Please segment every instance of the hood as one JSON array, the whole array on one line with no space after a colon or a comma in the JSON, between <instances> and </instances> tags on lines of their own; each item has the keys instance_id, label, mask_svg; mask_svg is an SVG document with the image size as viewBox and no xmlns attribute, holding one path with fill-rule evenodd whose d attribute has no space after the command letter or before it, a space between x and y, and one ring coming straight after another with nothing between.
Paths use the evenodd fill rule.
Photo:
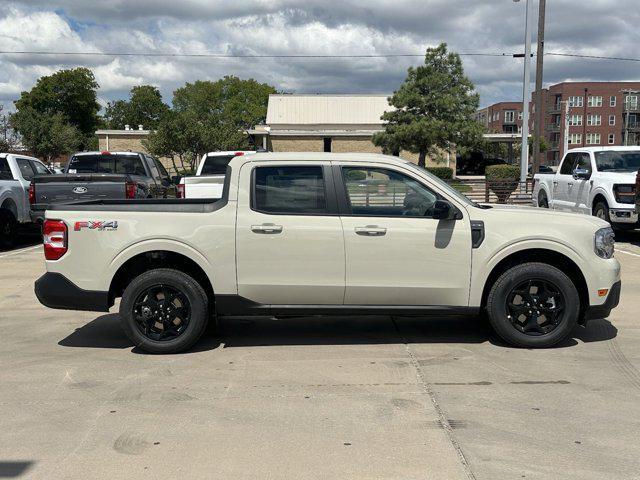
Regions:
<instances>
[{"instance_id":1,"label":"hood","mask_svg":"<svg viewBox=\"0 0 640 480\"><path fill-rule=\"evenodd\" d=\"M614 183L636 184L636 180L637 172L633 171L634 172L599 172L600 175L606 175L606 178L610 180Z\"/></svg>"},{"instance_id":2,"label":"hood","mask_svg":"<svg viewBox=\"0 0 640 480\"><path fill-rule=\"evenodd\" d=\"M491 219L500 217L503 220L515 223L537 224L544 228L545 223L562 224L569 224L572 226L584 225L591 229L598 229L610 226L608 222L589 215L569 212L563 212L530 206L508 205L498 205L492 204L489 209L484 210L474 209L468 209L472 219L481 219L480 216ZM481 211L481 215L476 213Z\"/></svg>"}]
</instances>

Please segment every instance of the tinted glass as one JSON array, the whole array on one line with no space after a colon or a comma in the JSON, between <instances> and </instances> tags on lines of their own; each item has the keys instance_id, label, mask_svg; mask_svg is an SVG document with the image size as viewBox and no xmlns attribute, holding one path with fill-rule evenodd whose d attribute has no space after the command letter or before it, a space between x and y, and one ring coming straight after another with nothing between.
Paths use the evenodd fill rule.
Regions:
<instances>
[{"instance_id":1,"label":"tinted glass","mask_svg":"<svg viewBox=\"0 0 640 480\"><path fill-rule=\"evenodd\" d=\"M234 155L229 155L225 156L209 156L205 158L204 164L201 173L203 175L208 175L217 174L224 175L226 172L226 168L231 159L234 158Z\"/></svg>"},{"instance_id":2,"label":"tinted glass","mask_svg":"<svg viewBox=\"0 0 640 480\"><path fill-rule=\"evenodd\" d=\"M116 156L115 161L115 173L120 174L125 174L145 176L146 172L142 160L139 156Z\"/></svg>"},{"instance_id":3,"label":"tinted glass","mask_svg":"<svg viewBox=\"0 0 640 480\"><path fill-rule=\"evenodd\" d=\"M45 174L47 175L52 173L44 166L44 165L39 162L32 161L32 166L34 170L35 170L36 174Z\"/></svg>"},{"instance_id":4,"label":"tinted glass","mask_svg":"<svg viewBox=\"0 0 640 480\"><path fill-rule=\"evenodd\" d=\"M0 158L0 179L7 180L9 180L13 179L12 173L9 166L8 162L6 158Z\"/></svg>"},{"instance_id":5,"label":"tinted glass","mask_svg":"<svg viewBox=\"0 0 640 480\"><path fill-rule=\"evenodd\" d=\"M638 171L640 168L640 150L635 151L612 151L598 152L595 154L596 166L598 171L612 171L629 172Z\"/></svg>"},{"instance_id":6,"label":"tinted glass","mask_svg":"<svg viewBox=\"0 0 640 480\"><path fill-rule=\"evenodd\" d=\"M576 154L567 154L562 164L561 171L560 169L560 174L565 175L572 175L574 169L573 167L575 163L576 159Z\"/></svg>"},{"instance_id":7,"label":"tinted glass","mask_svg":"<svg viewBox=\"0 0 640 480\"><path fill-rule=\"evenodd\" d=\"M115 173L114 169L115 155L101 155L97 154L95 155L87 155L75 156L70 159L68 167L68 173L72 174L79 173Z\"/></svg>"},{"instance_id":8,"label":"tinted glass","mask_svg":"<svg viewBox=\"0 0 640 480\"><path fill-rule=\"evenodd\" d=\"M169 177L169 175L167 171L160 161L156 159L153 159L154 163L159 171L161 176L165 177Z\"/></svg>"},{"instance_id":9,"label":"tinted glass","mask_svg":"<svg viewBox=\"0 0 640 480\"><path fill-rule=\"evenodd\" d=\"M575 169L582 169L591 172L592 170L591 162L589 154L580 154Z\"/></svg>"},{"instance_id":10,"label":"tinted glass","mask_svg":"<svg viewBox=\"0 0 640 480\"><path fill-rule=\"evenodd\" d=\"M342 167L342 173L352 214L360 216L420 217L432 217L435 203L439 196L415 179L395 171L385 169L358 167Z\"/></svg>"},{"instance_id":11,"label":"tinted glass","mask_svg":"<svg viewBox=\"0 0 640 480\"><path fill-rule=\"evenodd\" d=\"M297 214L321 214L327 212L326 194L322 166L293 166L289 167L259 167L254 170L254 209L268 213Z\"/></svg>"},{"instance_id":12,"label":"tinted glass","mask_svg":"<svg viewBox=\"0 0 640 480\"><path fill-rule=\"evenodd\" d=\"M34 174L34 172L29 161L25 159L17 159L16 161L19 168L21 172L22 178L25 180L31 180Z\"/></svg>"}]
</instances>

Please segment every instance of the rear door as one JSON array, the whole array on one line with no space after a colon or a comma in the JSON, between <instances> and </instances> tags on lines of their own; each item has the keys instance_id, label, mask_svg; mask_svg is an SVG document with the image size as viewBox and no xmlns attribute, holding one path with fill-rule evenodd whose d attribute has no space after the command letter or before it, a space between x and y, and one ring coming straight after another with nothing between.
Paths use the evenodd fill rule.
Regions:
<instances>
[{"instance_id":1,"label":"rear door","mask_svg":"<svg viewBox=\"0 0 640 480\"><path fill-rule=\"evenodd\" d=\"M437 220L432 217L435 200L450 200L425 184L424 180L408 169L385 165L378 166L347 163L336 165L334 178L339 202L346 211L341 215L345 237L346 271L345 305L468 307L471 269L472 239L469 219L462 208L463 218L459 220Z\"/></svg>"},{"instance_id":2,"label":"rear door","mask_svg":"<svg viewBox=\"0 0 640 480\"><path fill-rule=\"evenodd\" d=\"M261 304L284 305L342 305L344 296L345 276L344 238L340 218L338 214L329 162L283 162L250 162L243 165L240 171L236 230L238 295Z\"/></svg>"},{"instance_id":3,"label":"rear door","mask_svg":"<svg viewBox=\"0 0 640 480\"><path fill-rule=\"evenodd\" d=\"M574 186L573 172L579 155L578 153L568 153L565 158L558 172L553 180L553 209L556 210L570 211L572 210L569 190Z\"/></svg>"}]
</instances>

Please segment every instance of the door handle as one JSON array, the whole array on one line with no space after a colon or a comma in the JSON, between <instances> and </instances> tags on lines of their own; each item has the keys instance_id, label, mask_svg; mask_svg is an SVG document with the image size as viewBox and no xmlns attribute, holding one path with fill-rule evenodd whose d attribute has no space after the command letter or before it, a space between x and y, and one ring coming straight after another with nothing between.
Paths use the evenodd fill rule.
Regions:
<instances>
[{"instance_id":1,"label":"door handle","mask_svg":"<svg viewBox=\"0 0 640 480\"><path fill-rule=\"evenodd\" d=\"M558 184L557 180L556 182L555 180L553 183L554 186L557 186Z\"/></svg>"},{"instance_id":2,"label":"door handle","mask_svg":"<svg viewBox=\"0 0 640 480\"><path fill-rule=\"evenodd\" d=\"M375 226L368 226L364 227L356 227L354 230L357 235L368 236L382 236L386 235L387 228L382 228Z\"/></svg>"},{"instance_id":3,"label":"door handle","mask_svg":"<svg viewBox=\"0 0 640 480\"><path fill-rule=\"evenodd\" d=\"M271 224L264 224L260 225L251 225L251 229L254 233L265 234L277 234L283 232L283 226L279 225Z\"/></svg>"},{"instance_id":4,"label":"door handle","mask_svg":"<svg viewBox=\"0 0 640 480\"><path fill-rule=\"evenodd\" d=\"M572 182L568 182L567 186L568 185L570 187L571 187L575 184Z\"/></svg>"}]
</instances>

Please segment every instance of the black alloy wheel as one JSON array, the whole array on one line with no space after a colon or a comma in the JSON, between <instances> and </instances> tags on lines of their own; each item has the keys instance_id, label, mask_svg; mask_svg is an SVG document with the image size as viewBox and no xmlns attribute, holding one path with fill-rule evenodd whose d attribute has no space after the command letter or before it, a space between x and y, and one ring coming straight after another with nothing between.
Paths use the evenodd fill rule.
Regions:
<instances>
[{"instance_id":1,"label":"black alloy wheel","mask_svg":"<svg viewBox=\"0 0 640 480\"><path fill-rule=\"evenodd\" d=\"M539 336L550 333L557 328L562 321L566 302L564 296L558 287L551 282L541 279L534 279L522 282L512 289L507 297L506 306L507 317L514 328L527 335Z\"/></svg>"},{"instance_id":2,"label":"black alloy wheel","mask_svg":"<svg viewBox=\"0 0 640 480\"><path fill-rule=\"evenodd\" d=\"M191 317L191 308L189 300L183 292L171 286L165 285L154 285L139 294L134 303L134 319L141 334L154 341L168 341L179 337L188 327Z\"/></svg>"}]
</instances>

